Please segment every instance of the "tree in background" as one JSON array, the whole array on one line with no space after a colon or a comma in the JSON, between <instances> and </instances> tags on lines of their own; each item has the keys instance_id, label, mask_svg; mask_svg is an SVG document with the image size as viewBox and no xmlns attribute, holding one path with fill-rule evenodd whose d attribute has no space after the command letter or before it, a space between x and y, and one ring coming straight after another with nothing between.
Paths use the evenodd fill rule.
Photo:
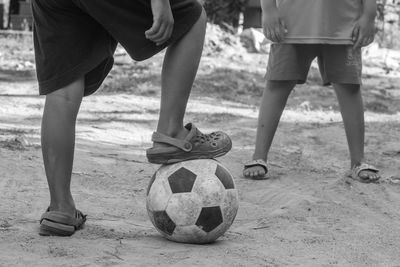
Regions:
<instances>
[{"instance_id":1,"label":"tree in background","mask_svg":"<svg viewBox=\"0 0 400 267\"><path fill-rule=\"evenodd\" d=\"M377 41L381 47L384 47L394 49L400 49L400 0L377 0L378 7L377 22Z\"/></svg>"},{"instance_id":2,"label":"tree in background","mask_svg":"<svg viewBox=\"0 0 400 267\"><path fill-rule=\"evenodd\" d=\"M237 27L239 26L239 22L240 14L244 9L248 0L199 0L203 5L207 13L208 19L211 23L216 24L220 26L224 29L234 32Z\"/></svg>"}]
</instances>

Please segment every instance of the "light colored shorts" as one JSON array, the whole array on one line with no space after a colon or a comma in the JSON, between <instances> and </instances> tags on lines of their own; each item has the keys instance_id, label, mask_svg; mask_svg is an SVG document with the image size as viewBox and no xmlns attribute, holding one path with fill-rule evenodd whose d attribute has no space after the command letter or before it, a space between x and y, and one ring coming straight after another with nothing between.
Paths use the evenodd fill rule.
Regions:
<instances>
[{"instance_id":1,"label":"light colored shorts","mask_svg":"<svg viewBox=\"0 0 400 267\"><path fill-rule=\"evenodd\" d=\"M307 79L308 73L312 62L316 57L324 86L332 83L347 84L361 84L362 62L361 53L361 49L353 49L351 45L306 44L272 44L267 68L266 79L273 81L284 81L295 80L299 84L304 83Z\"/></svg>"}]
</instances>

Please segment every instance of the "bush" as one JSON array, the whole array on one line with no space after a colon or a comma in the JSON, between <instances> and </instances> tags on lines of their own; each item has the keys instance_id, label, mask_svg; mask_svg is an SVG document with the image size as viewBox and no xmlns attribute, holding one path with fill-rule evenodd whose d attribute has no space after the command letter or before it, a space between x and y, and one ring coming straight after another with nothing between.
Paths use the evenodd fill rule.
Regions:
<instances>
[{"instance_id":1,"label":"bush","mask_svg":"<svg viewBox=\"0 0 400 267\"><path fill-rule=\"evenodd\" d=\"M232 31L239 26L239 20L240 14L244 9L248 0L200 0L204 7L207 13L208 19L211 23L216 24L222 27L223 29Z\"/></svg>"},{"instance_id":2,"label":"bush","mask_svg":"<svg viewBox=\"0 0 400 267\"><path fill-rule=\"evenodd\" d=\"M377 26L377 33L376 38L381 48L382 47L393 49L400 49L400 0L379 0L378 3Z\"/></svg>"}]
</instances>

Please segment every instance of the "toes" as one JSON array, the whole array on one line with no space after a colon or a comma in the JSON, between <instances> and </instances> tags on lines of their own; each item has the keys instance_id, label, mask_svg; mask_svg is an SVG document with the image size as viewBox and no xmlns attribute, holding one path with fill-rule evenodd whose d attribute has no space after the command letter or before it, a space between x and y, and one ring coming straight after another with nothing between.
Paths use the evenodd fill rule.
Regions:
<instances>
[{"instance_id":1,"label":"toes","mask_svg":"<svg viewBox=\"0 0 400 267\"><path fill-rule=\"evenodd\" d=\"M363 171L359 173L359 177L363 180L368 180L372 178L372 177L368 172L364 171Z\"/></svg>"},{"instance_id":2,"label":"toes","mask_svg":"<svg viewBox=\"0 0 400 267\"><path fill-rule=\"evenodd\" d=\"M247 169L243 171L243 175L252 179L256 179L265 175L265 171L261 168L257 167L250 167L252 168L247 168Z\"/></svg>"},{"instance_id":3,"label":"toes","mask_svg":"<svg viewBox=\"0 0 400 267\"><path fill-rule=\"evenodd\" d=\"M378 173L369 171L361 171L359 175L360 179L364 180L365 181L378 181L376 180L380 179L380 175Z\"/></svg>"},{"instance_id":4,"label":"toes","mask_svg":"<svg viewBox=\"0 0 400 267\"><path fill-rule=\"evenodd\" d=\"M374 174L372 180L376 181L380 179L381 178L379 174L375 173Z\"/></svg>"},{"instance_id":5,"label":"toes","mask_svg":"<svg viewBox=\"0 0 400 267\"><path fill-rule=\"evenodd\" d=\"M258 172L255 172L254 176L252 177L254 178L258 178Z\"/></svg>"},{"instance_id":6,"label":"toes","mask_svg":"<svg viewBox=\"0 0 400 267\"><path fill-rule=\"evenodd\" d=\"M264 169L260 169L262 168L258 169L258 171L256 171L256 172L255 178L259 178L257 179L264 177L265 176L265 172Z\"/></svg>"},{"instance_id":7,"label":"toes","mask_svg":"<svg viewBox=\"0 0 400 267\"><path fill-rule=\"evenodd\" d=\"M248 177L252 178L254 175L254 171L251 169L246 169L244 172L244 176L247 177Z\"/></svg>"}]
</instances>

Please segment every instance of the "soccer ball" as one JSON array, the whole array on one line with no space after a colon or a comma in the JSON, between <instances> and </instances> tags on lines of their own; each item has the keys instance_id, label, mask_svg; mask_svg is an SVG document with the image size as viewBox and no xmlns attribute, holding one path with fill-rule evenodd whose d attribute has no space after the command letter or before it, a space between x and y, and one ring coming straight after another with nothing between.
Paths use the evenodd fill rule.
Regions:
<instances>
[{"instance_id":1,"label":"soccer ball","mask_svg":"<svg viewBox=\"0 0 400 267\"><path fill-rule=\"evenodd\" d=\"M225 167L215 160L207 159L201 159L182 162L170 165L163 165L156 171L152 178L148 187L146 204L149 217L156 229L167 239L178 242L203 244L213 242L220 236L226 232L233 222L236 216L238 208L238 193L232 176Z\"/></svg>"}]
</instances>

